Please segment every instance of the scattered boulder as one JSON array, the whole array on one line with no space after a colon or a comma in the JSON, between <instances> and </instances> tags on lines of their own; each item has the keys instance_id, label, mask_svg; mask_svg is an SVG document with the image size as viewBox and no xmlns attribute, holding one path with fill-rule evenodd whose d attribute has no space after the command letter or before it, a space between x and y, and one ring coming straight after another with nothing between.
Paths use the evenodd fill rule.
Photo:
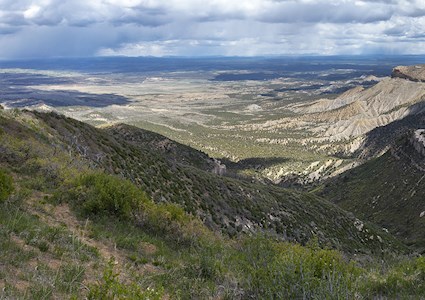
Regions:
<instances>
[{"instance_id":1,"label":"scattered boulder","mask_svg":"<svg viewBox=\"0 0 425 300\"><path fill-rule=\"evenodd\" d=\"M412 144L417 152L424 156L425 156L425 129L417 129L413 134L410 139L411 144Z\"/></svg>"},{"instance_id":2,"label":"scattered boulder","mask_svg":"<svg viewBox=\"0 0 425 300\"><path fill-rule=\"evenodd\" d=\"M222 164L220 160L214 159L214 167L212 171L214 174L222 176L225 175L227 170L226 165Z\"/></svg>"}]
</instances>

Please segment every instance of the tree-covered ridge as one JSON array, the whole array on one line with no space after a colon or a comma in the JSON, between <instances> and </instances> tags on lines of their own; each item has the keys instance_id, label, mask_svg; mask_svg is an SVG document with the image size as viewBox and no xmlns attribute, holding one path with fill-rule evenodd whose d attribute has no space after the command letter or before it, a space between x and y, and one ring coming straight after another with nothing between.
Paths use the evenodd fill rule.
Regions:
<instances>
[{"instance_id":1,"label":"tree-covered ridge","mask_svg":"<svg viewBox=\"0 0 425 300\"><path fill-rule=\"evenodd\" d=\"M156 202L169 202L179 204L187 212L201 219L209 228L221 231L233 237L241 232L250 233L264 231L271 233L282 239L305 243L314 236L318 238L319 243L353 252L380 252L386 249L399 247L397 242L384 232L366 223L363 231L357 229L357 218L325 200L313 195L224 176L219 176L203 169L196 168L193 163L173 159L149 145L129 143L127 138L145 132L134 127L127 126L128 130L101 129L55 114L34 113L36 118L45 124L53 137L57 138L59 143L64 144L68 152L84 161L93 168L100 168L111 174L116 174L131 181L141 188ZM193 157L199 161L198 151L187 148L185 157ZM376 239L369 239L371 235L380 236L384 244Z\"/></svg>"}]
</instances>

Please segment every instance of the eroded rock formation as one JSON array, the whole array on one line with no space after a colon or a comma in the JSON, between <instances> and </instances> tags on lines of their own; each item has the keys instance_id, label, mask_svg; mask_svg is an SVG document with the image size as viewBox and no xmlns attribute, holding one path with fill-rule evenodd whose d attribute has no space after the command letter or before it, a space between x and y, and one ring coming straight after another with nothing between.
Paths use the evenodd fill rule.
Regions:
<instances>
[{"instance_id":1,"label":"eroded rock formation","mask_svg":"<svg viewBox=\"0 0 425 300\"><path fill-rule=\"evenodd\" d=\"M392 72L391 77L396 78L401 78L406 79L417 82L425 82L425 65L415 65L413 66L398 66L394 68Z\"/></svg>"}]
</instances>

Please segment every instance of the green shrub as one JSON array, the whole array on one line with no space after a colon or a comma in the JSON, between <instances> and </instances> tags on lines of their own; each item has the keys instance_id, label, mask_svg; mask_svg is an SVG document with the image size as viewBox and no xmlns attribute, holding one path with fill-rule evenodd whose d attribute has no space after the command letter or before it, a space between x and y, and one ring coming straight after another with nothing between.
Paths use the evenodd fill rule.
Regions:
<instances>
[{"instance_id":1,"label":"green shrub","mask_svg":"<svg viewBox=\"0 0 425 300\"><path fill-rule=\"evenodd\" d=\"M296 244L274 242L271 238L263 237L257 237L243 239L236 254L230 262L235 263L242 277L238 280L242 282L247 298L257 299L354 299L356 278L361 274L360 269L342 259L341 253L331 250L313 249Z\"/></svg>"},{"instance_id":2,"label":"green shrub","mask_svg":"<svg viewBox=\"0 0 425 300\"><path fill-rule=\"evenodd\" d=\"M420 258L411 259L401 262L387 270L383 272L372 271L367 274L367 278L363 282L363 293L369 296L374 296L378 295L384 297L400 297L401 294L406 298L413 298L412 295L421 295L420 299L425 298L425 257L418 257Z\"/></svg>"},{"instance_id":3,"label":"green shrub","mask_svg":"<svg viewBox=\"0 0 425 300\"><path fill-rule=\"evenodd\" d=\"M93 174L83 175L77 179L73 193L77 204L85 215L99 215L108 216L112 215L124 219L129 219L139 212L143 204L149 201L144 192L139 189L128 180L121 179L111 175L107 175L103 173L91 173Z\"/></svg>"},{"instance_id":4,"label":"green shrub","mask_svg":"<svg viewBox=\"0 0 425 300\"><path fill-rule=\"evenodd\" d=\"M73 202L78 209L85 215L110 216L118 217L119 219L133 222L142 228L146 228L150 233L155 233L175 242L192 245L199 242L200 238L207 235L212 237L201 221L188 214L178 204L166 203L156 204L146 196L146 194L132 183L130 181L102 173L91 173L79 177L74 183L74 187L65 192L66 198Z\"/></svg>"},{"instance_id":5,"label":"green shrub","mask_svg":"<svg viewBox=\"0 0 425 300\"><path fill-rule=\"evenodd\" d=\"M11 176L9 175L4 171L0 169L0 203L6 201L13 192L14 191L13 180Z\"/></svg>"},{"instance_id":6,"label":"green shrub","mask_svg":"<svg viewBox=\"0 0 425 300\"><path fill-rule=\"evenodd\" d=\"M200 220L185 212L183 208L176 204L170 203L165 203L157 204L150 202L145 205L141 215L139 215L137 219L138 225L149 230L151 233L155 233L163 236L168 239L181 245L192 246L199 245L207 240L214 240L216 237L205 226Z\"/></svg>"}]
</instances>

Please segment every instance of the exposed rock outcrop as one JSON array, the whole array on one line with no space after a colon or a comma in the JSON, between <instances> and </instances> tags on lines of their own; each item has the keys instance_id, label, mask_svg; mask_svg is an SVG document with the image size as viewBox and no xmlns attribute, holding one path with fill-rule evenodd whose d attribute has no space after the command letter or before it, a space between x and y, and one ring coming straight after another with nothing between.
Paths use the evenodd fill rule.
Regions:
<instances>
[{"instance_id":1,"label":"exposed rock outcrop","mask_svg":"<svg viewBox=\"0 0 425 300\"><path fill-rule=\"evenodd\" d=\"M227 170L226 165L222 164L220 160L214 159L213 158L214 163L214 167L212 171L214 174L222 176L226 174Z\"/></svg>"},{"instance_id":2,"label":"exposed rock outcrop","mask_svg":"<svg viewBox=\"0 0 425 300\"><path fill-rule=\"evenodd\" d=\"M415 131L410 139L410 141L418 153L419 153L424 156L425 156L425 129L419 129Z\"/></svg>"},{"instance_id":3,"label":"exposed rock outcrop","mask_svg":"<svg viewBox=\"0 0 425 300\"><path fill-rule=\"evenodd\" d=\"M396 78L401 78L417 82L425 82L425 65L415 65L413 66L398 66L394 68L393 68L392 72L391 77Z\"/></svg>"}]
</instances>

